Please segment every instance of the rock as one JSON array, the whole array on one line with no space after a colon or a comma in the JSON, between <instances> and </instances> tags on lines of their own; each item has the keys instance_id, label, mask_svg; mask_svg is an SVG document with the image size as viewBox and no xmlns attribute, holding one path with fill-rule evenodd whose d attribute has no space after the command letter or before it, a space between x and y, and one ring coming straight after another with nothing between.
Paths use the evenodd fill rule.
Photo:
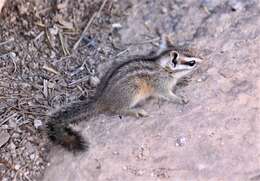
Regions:
<instances>
[{"instance_id":1,"label":"rock","mask_svg":"<svg viewBox=\"0 0 260 181\"><path fill-rule=\"evenodd\" d=\"M22 166L18 164L17 164L13 167L17 170Z\"/></svg>"},{"instance_id":2,"label":"rock","mask_svg":"<svg viewBox=\"0 0 260 181\"><path fill-rule=\"evenodd\" d=\"M34 122L34 127L37 129L41 128L43 125L41 120L35 119Z\"/></svg>"},{"instance_id":3,"label":"rock","mask_svg":"<svg viewBox=\"0 0 260 181\"><path fill-rule=\"evenodd\" d=\"M217 1L205 0L201 0L201 5L205 6L209 11L210 9L210 11L215 9L215 8L221 4L221 1Z\"/></svg>"},{"instance_id":4,"label":"rock","mask_svg":"<svg viewBox=\"0 0 260 181\"><path fill-rule=\"evenodd\" d=\"M35 151L35 146L33 145L29 142L27 142L25 146L26 146L26 155L29 155L34 153Z\"/></svg>"},{"instance_id":5,"label":"rock","mask_svg":"<svg viewBox=\"0 0 260 181\"><path fill-rule=\"evenodd\" d=\"M165 14L169 11L168 10L166 7L162 7L161 10L162 13Z\"/></svg>"},{"instance_id":6,"label":"rock","mask_svg":"<svg viewBox=\"0 0 260 181\"><path fill-rule=\"evenodd\" d=\"M56 57L56 55L55 51L51 51L50 56L51 60L52 59Z\"/></svg>"},{"instance_id":7,"label":"rock","mask_svg":"<svg viewBox=\"0 0 260 181\"><path fill-rule=\"evenodd\" d=\"M177 138L176 141L175 145L177 146L181 146L180 147L185 145L187 141L185 137L183 136L181 136Z\"/></svg>"},{"instance_id":8,"label":"rock","mask_svg":"<svg viewBox=\"0 0 260 181\"><path fill-rule=\"evenodd\" d=\"M229 3L229 4L232 8L233 11L240 11L244 9L244 4L238 0L230 0Z\"/></svg>"},{"instance_id":9,"label":"rock","mask_svg":"<svg viewBox=\"0 0 260 181\"><path fill-rule=\"evenodd\" d=\"M36 156L34 153L29 156L31 160L34 160Z\"/></svg>"},{"instance_id":10,"label":"rock","mask_svg":"<svg viewBox=\"0 0 260 181\"><path fill-rule=\"evenodd\" d=\"M113 23L112 26L113 29L117 29L117 30L122 28L122 25L119 23Z\"/></svg>"},{"instance_id":11,"label":"rock","mask_svg":"<svg viewBox=\"0 0 260 181\"><path fill-rule=\"evenodd\" d=\"M17 123L15 119L10 119L9 122L9 127L14 129L17 128Z\"/></svg>"},{"instance_id":12,"label":"rock","mask_svg":"<svg viewBox=\"0 0 260 181\"><path fill-rule=\"evenodd\" d=\"M208 76L209 75L202 75L197 81L199 82L203 82L207 80Z\"/></svg>"},{"instance_id":13,"label":"rock","mask_svg":"<svg viewBox=\"0 0 260 181\"><path fill-rule=\"evenodd\" d=\"M11 152L13 155L16 151L16 146L12 141L8 146L8 147L11 151Z\"/></svg>"},{"instance_id":14,"label":"rock","mask_svg":"<svg viewBox=\"0 0 260 181\"><path fill-rule=\"evenodd\" d=\"M20 138L20 134L16 133L14 133L13 135L12 133L12 138Z\"/></svg>"},{"instance_id":15,"label":"rock","mask_svg":"<svg viewBox=\"0 0 260 181\"><path fill-rule=\"evenodd\" d=\"M53 35L57 35L59 30L57 26L52 27L54 28L49 28L49 32Z\"/></svg>"},{"instance_id":16,"label":"rock","mask_svg":"<svg viewBox=\"0 0 260 181\"><path fill-rule=\"evenodd\" d=\"M7 130L9 128L7 124L5 124L0 127L2 130Z\"/></svg>"},{"instance_id":17,"label":"rock","mask_svg":"<svg viewBox=\"0 0 260 181\"><path fill-rule=\"evenodd\" d=\"M90 85L93 87L95 87L99 84L100 80L99 78L95 76L91 76L90 79Z\"/></svg>"},{"instance_id":18,"label":"rock","mask_svg":"<svg viewBox=\"0 0 260 181\"><path fill-rule=\"evenodd\" d=\"M29 2L25 3L21 3L21 4L22 5L18 6L19 14L22 15L27 14L29 12L29 8L30 4Z\"/></svg>"},{"instance_id":19,"label":"rock","mask_svg":"<svg viewBox=\"0 0 260 181\"><path fill-rule=\"evenodd\" d=\"M10 52L9 56L13 59L17 58L16 57L16 53L12 52Z\"/></svg>"},{"instance_id":20,"label":"rock","mask_svg":"<svg viewBox=\"0 0 260 181\"><path fill-rule=\"evenodd\" d=\"M6 132L0 132L0 148L7 143L10 138L10 135Z\"/></svg>"}]
</instances>

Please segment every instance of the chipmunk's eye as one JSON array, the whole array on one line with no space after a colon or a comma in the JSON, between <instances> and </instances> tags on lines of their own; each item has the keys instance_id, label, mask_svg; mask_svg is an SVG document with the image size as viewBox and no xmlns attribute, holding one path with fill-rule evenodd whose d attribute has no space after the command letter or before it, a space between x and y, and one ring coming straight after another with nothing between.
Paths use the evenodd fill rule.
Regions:
<instances>
[{"instance_id":1,"label":"chipmunk's eye","mask_svg":"<svg viewBox=\"0 0 260 181\"><path fill-rule=\"evenodd\" d=\"M174 68L177 64L178 53L177 52L173 52L172 55L172 63L174 64Z\"/></svg>"},{"instance_id":2,"label":"chipmunk's eye","mask_svg":"<svg viewBox=\"0 0 260 181\"><path fill-rule=\"evenodd\" d=\"M194 60L190 61L185 63L185 64L190 66L194 66L196 63L196 61Z\"/></svg>"}]
</instances>

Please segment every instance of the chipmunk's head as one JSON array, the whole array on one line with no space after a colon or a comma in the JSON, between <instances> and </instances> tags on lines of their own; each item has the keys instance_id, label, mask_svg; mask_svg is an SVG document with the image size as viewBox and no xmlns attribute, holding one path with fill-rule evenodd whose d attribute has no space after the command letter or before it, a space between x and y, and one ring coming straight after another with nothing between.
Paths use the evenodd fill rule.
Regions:
<instances>
[{"instance_id":1,"label":"chipmunk's head","mask_svg":"<svg viewBox=\"0 0 260 181\"><path fill-rule=\"evenodd\" d=\"M162 55L158 60L159 65L166 70L172 73L185 72L190 72L198 67L199 63L203 60L201 59L191 55L192 54L188 52L175 50L174 49L172 50L168 50L162 54Z\"/></svg>"}]
</instances>

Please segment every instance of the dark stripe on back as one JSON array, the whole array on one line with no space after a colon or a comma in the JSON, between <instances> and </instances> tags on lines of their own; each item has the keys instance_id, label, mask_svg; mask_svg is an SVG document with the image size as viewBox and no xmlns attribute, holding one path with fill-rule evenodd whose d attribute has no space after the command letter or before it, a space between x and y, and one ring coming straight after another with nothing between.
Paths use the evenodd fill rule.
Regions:
<instances>
[{"instance_id":1,"label":"dark stripe on back","mask_svg":"<svg viewBox=\"0 0 260 181\"><path fill-rule=\"evenodd\" d=\"M135 62L144 61L154 61L158 59L160 57L170 51L166 51L159 55L145 56L138 56L131 58L128 60L124 62L117 62L112 65L112 66L105 74L101 79L101 80L98 86L97 85L96 95L95 93L94 98L98 98L103 92L107 86L110 80L118 71L119 70L123 67L128 66L128 64Z\"/></svg>"}]
</instances>

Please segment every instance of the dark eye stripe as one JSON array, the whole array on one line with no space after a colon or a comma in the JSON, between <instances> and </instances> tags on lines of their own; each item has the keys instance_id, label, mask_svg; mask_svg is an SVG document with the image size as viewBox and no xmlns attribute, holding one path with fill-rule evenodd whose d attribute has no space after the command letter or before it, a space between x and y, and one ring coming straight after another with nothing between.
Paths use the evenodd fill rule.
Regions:
<instances>
[{"instance_id":1,"label":"dark eye stripe","mask_svg":"<svg viewBox=\"0 0 260 181\"><path fill-rule=\"evenodd\" d=\"M177 64L177 60L176 59L172 59L172 63L174 64L175 67Z\"/></svg>"},{"instance_id":2,"label":"dark eye stripe","mask_svg":"<svg viewBox=\"0 0 260 181\"><path fill-rule=\"evenodd\" d=\"M177 64L178 53L175 53L174 51L172 62L174 64L174 68Z\"/></svg>"}]
</instances>

